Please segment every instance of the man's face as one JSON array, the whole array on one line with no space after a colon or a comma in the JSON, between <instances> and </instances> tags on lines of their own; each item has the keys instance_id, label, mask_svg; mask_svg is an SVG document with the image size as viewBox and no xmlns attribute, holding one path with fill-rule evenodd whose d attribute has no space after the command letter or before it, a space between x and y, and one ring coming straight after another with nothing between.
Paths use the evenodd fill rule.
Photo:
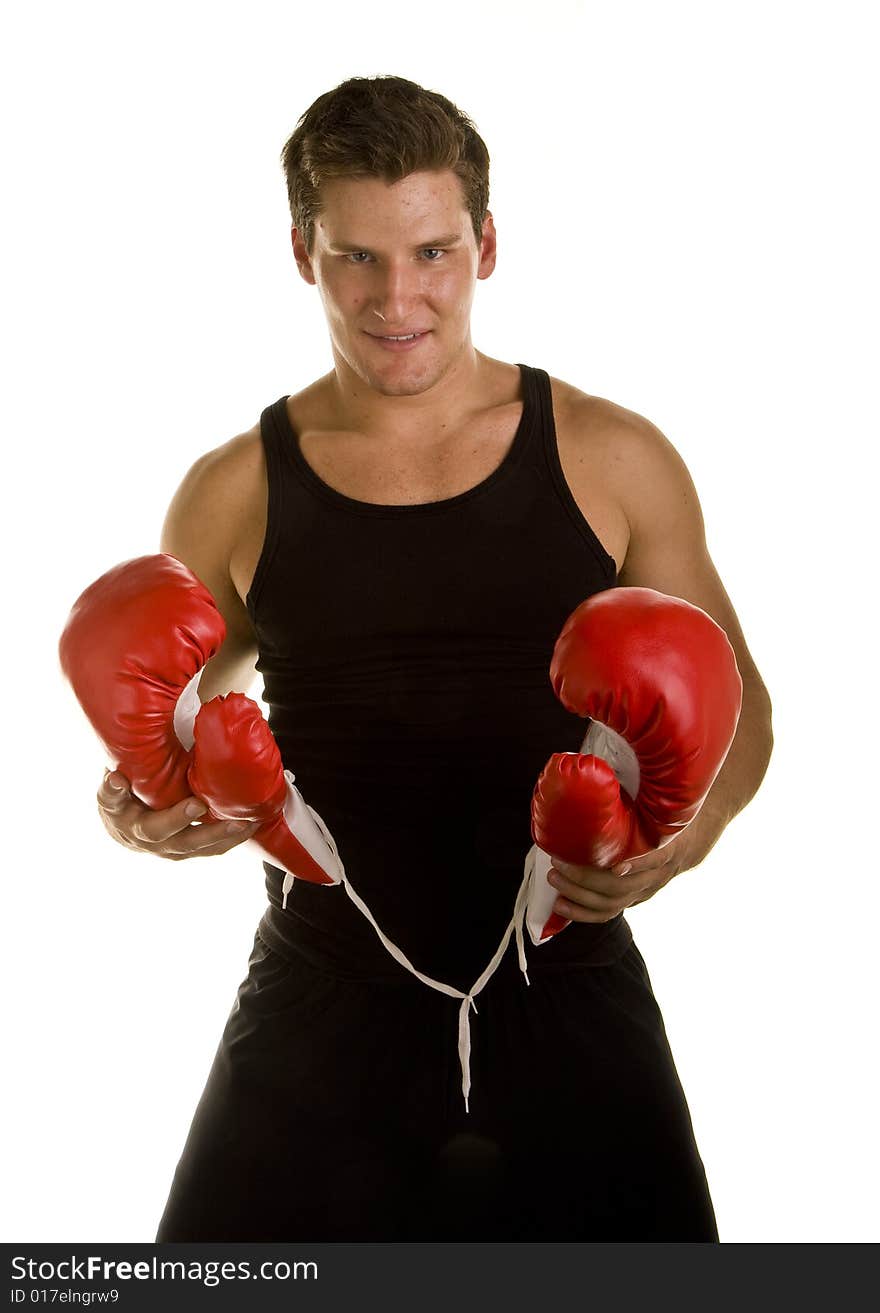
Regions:
<instances>
[{"instance_id":1,"label":"man's face","mask_svg":"<svg viewBox=\"0 0 880 1313\"><path fill-rule=\"evenodd\" d=\"M417 395L434 386L470 346L470 313L477 280L490 276L495 264L495 233L491 215L484 221L482 242L478 248L458 177L450 170L414 173L391 185L379 179L336 179L321 187L323 208L317 219L313 253L309 256L297 230L292 231L294 254L304 280L318 286L328 323L337 370L348 368L369 387L387 396ZM387 337L418 333L414 341L393 343Z\"/></svg>"}]
</instances>

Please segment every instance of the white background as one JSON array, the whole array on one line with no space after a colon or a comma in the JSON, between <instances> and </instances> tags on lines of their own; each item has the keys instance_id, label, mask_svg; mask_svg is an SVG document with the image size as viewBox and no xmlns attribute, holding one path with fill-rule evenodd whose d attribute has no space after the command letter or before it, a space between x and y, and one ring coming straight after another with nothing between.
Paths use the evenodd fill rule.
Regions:
<instances>
[{"instance_id":1,"label":"white background","mask_svg":"<svg viewBox=\"0 0 880 1313\"><path fill-rule=\"evenodd\" d=\"M492 356L529 363L650 417L680 450L699 487L713 554L774 700L775 756L761 792L707 859L629 916L666 1019L725 1241L876 1241L876 927L874 643L877 402L877 209L871 189L877 110L868 3L742 3L351 4L33 3L7 18L2 40L4 326L3 454L4 720L4 1241L150 1241L264 904L261 865L242 851L209 862L169 863L124 853L103 834L93 804L103 757L57 666L56 640L77 593L113 563L155 549L168 499L194 458L254 423L263 407L332 366L318 294L299 279L290 254L280 146L315 97L351 75L396 73L443 92L473 117L492 154L491 201L500 240L497 270L476 292L474 343Z\"/></svg>"}]
</instances>

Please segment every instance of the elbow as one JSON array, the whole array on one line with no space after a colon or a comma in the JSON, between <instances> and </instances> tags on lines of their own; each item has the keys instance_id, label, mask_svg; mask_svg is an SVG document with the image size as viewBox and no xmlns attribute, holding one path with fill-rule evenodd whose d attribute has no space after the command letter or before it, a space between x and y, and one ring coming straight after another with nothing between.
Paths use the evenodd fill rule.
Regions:
<instances>
[{"instance_id":1,"label":"elbow","mask_svg":"<svg viewBox=\"0 0 880 1313\"><path fill-rule=\"evenodd\" d=\"M762 775L772 755L774 740L772 715L773 711L772 702L768 691L758 674L744 679L741 709L736 737L748 741L751 757L763 763Z\"/></svg>"},{"instance_id":2,"label":"elbow","mask_svg":"<svg viewBox=\"0 0 880 1313\"><path fill-rule=\"evenodd\" d=\"M767 746L767 760L769 761L772 754L775 740L774 737L772 722L772 705L768 694L767 705L767 720L766 724Z\"/></svg>"},{"instance_id":3,"label":"elbow","mask_svg":"<svg viewBox=\"0 0 880 1313\"><path fill-rule=\"evenodd\" d=\"M773 711L772 701L765 685L759 680L750 691L749 705L751 728L751 736L755 746L759 767L758 785L762 781L770 762L774 748ZM746 707L745 694L742 708Z\"/></svg>"},{"instance_id":4,"label":"elbow","mask_svg":"<svg viewBox=\"0 0 880 1313\"><path fill-rule=\"evenodd\" d=\"M766 687L762 683L764 709L763 712L763 720L767 761L769 762L774 746L774 738L772 718L773 714L772 700Z\"/></svg>"}]
</instances>

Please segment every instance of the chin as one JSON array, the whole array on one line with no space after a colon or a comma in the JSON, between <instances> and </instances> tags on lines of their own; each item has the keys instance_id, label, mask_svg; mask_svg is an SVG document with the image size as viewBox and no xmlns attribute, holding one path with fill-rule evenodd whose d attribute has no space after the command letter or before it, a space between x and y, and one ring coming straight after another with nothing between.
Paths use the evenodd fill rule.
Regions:
<instances>
[{"instance_id":1,"label":"chin","mask_svg":"<svg viewBox=\"0 0 880 1313\"><path fill-rule=\"evenodd\" d=\"M351 362L353 369L359 378L383 397L415 397L420 393L424 393L443 377L448 368L448 364L440 364L436 361L416 363L401 359L391 360L385 369L377 369L373 361L360 360Z\"/></svg>"},{"instance_id":2,"label":"chin","mask_svg":"<svg viewBox=\"0 0 880 1313\"><path fill-rule=\"evenodd\" d=\"M417 395L430 389L442 378L452 362L435 358L428 360L409 360L406 355L390 356L384 368L377 368L375 361L361 358L348 361L358 377L374 391L387 396L406 396Z\"/></svg>"},{"instance_id":3,"label":"chin","mask_svg":"<svg viewBox=\"0 0 880 1313\"><path fill-rule=\"evenodd\" d=\"M426 376L423 370L417 378L410 378L390 379L380 376L374 376L371 372L363 378L374 392L387 396L412 396L419 395L427 391L439 381L440 374Z\"/></svg>"}]
</instances>

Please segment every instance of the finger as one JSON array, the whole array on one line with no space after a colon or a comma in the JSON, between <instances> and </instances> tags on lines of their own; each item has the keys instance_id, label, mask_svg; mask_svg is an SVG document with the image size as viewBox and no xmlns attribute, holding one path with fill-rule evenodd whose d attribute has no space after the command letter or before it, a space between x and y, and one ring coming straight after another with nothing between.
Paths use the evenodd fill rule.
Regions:
<instances>
[{"instance_id":1,"label":"finger","mask_svg":"<svg viewBox=\"0 0 880 1313\"><path fill-rule=\"evenodd\" d=\"M550 868L547 882L559 891L565 907L559 905L555 908L563 916L570 916L570 906L595 914L597 918L606 920L614 916L628 906L628 900L619 895L615 898L609 898L607 894L598 893L593 889L587 889Z\"/></svg>"},{"instance_id":2,"label":"finger","mask_svg":"<svg viewBox=\"0 0 880 1313\"><path fill-rule=\"evenodd\" d=\"M622 896L621 882L614 880L608 881L606 872L599 871L594 868L568 868L564 873L555 863L548 872L547 881L564 896L584 906L589 906L599 910L617 904Z\"/></svg>"},{"instance_id":3,"label":"finger","mask_svg":"<svg viewBox=\"0 0 880 1313\"><path fill-rule=\"evenodd\" d=\"M162 855L180 858L220 855L250 839L260 827L260 822L221 821L198 825L193 825L173 836L162 846Z\"/></svg>"},{"instance_id":4,"label":"finger","mask_svg":"<svg viewBox=\"0 0 880 1313\"><path fill-rule=\"evenodd\" d=\"M111 771L106 771L97 793L98 806L107 811L115 811L126 805L131 797L130 784L119 772Z\"/></svg>"},{"instance_id":5,"label":"finger","mask_svg":"<svg viewBox=\"0 0 880 1313\"><path fill-rule=\"evenodd\" d=\"M615 878L623 885L627 883L637 884L640 878L649 876L668 865L672 855L664 850L656 850L637 859L615 865L611 870Z\"/></svg>"},{"instance_id":6,"label":"finger","mask_svg":"<svg viewBox=\"0 0 880 1313\"><path fill-rule=\"evenodd\" d=\"M648 891L656 892L656 888L667 882L678 870L675 854L652 855L652 860L641 866L634 866L629 874L617 877L619 887L621 894L628 894L633 900Z\"/></svg>"},{"instance_id":7,"label":"finger","mask_svg":"<svg viewBox=\"0 0 880 1313\"><path fill-rule=\"evenodd\" d=\"M611 920L625 909L609 907L601 910L595 910L566 899L558 898L555 902L552 910L560 916L571 921L590 923L603 923Z\"/></svg>"},{"instance_id":8,"label":"finger","mask_svg":"<svg viewBox=\"0 0 880 1313\"><path fill-rule=\"evenodd\" d=\"M652 853L650 862L637 868L630 866L626 874L618 873L615 868L607 869L589 866L580 866L554 859L551 867L578 886L586 887L597 893L616 900L642 891L656 873L667 866L669 858Z\"/></svg>"},{"instance_id":9,"label":"finger","mask_svg":"<svg viewBox=\"0 0 880 1313\"><path fill-rule=\"evenodd\" d=\"M133 799L129 808L118 817L118 823L138 842L154 845L160 845L191 828L198 829L211 827L194 827L192 823L207 812L205 804L195 797L188 797L169 808L153 810ZM193 846L203 846L211 840L211 835L217 840L224 823L216 823L210 835L203 836L202 843Z\"/></svg>"}]
</instances>

